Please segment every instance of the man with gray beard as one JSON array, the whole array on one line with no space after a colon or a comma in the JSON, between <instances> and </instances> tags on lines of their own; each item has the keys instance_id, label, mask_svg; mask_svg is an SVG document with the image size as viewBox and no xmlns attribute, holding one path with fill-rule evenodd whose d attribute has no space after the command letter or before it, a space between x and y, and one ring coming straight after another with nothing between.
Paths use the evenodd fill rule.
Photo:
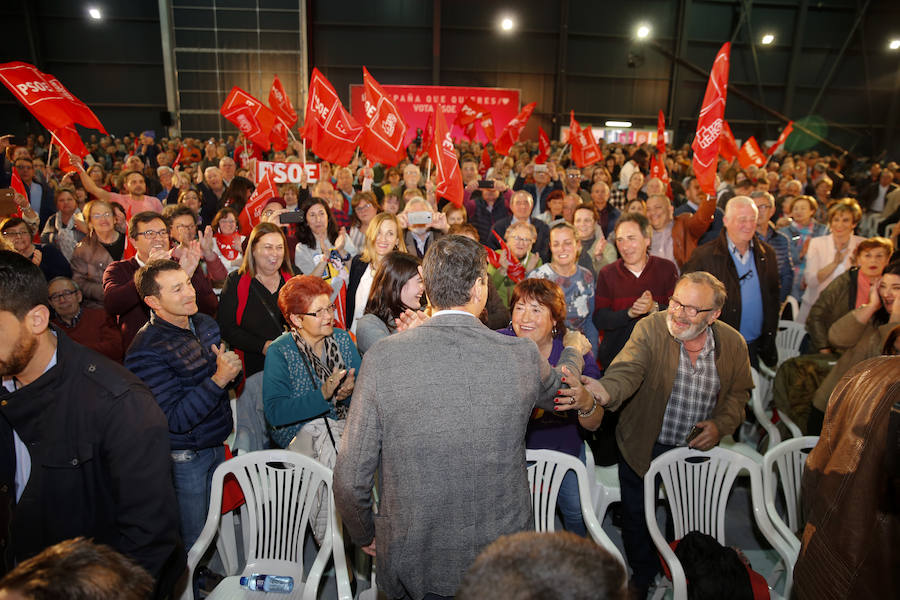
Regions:
<instances>
[{"instance_id":1,"label":"man with gray beard","mask_svg":"<svg viewBox=\"0 0 900 600\"><path fill-rule=\"evenodd\" d=\"M619 475L623 511L622 533L627 559L632 569L633 597L644 598L659 569L657 553L645 525L643 478L653 458L677 446L686 446L707 450L718 444L721 437L731 434L743 420L744 408L753 385L745 341L737 330L718 319L726 297L725 286L708 272L699 271L682 275L665 310L649 315L638 322L625 346L612 362L600 381L582 377L585 386L607 410L622 411L615 435L620 452Z\"/></svg>"}]
</instances>

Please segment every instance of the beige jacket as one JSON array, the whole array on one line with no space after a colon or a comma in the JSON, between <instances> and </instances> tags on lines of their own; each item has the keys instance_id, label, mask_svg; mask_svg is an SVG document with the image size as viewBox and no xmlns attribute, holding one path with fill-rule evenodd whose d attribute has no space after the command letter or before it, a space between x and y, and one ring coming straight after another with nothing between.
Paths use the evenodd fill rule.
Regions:
<instances>
[{"instance_id":1,"label":"beige jacket","mask_svg":"<svg viewBox=\"0 0 900 600\"><path fill-rule=\"evenodd\" d=\"M611 397L608 409L622 411L616 431L617 442L623 458L641 477L648 471L653 446L660 433L668 400L671 394L679 360L681 344L669 334L666 324L666 311L661 311L648 316L639 321L627 343L612 362L600 382ZM720 381L719 397L710 418L716 425L722 437L731 434L743 420L744 408L753 386L747 347L739 332L722 321L716 321L710 327L715 339L715 362Z\"/></svg>"},{"instance_id":2,"label":"beige jacket","mask_svg":"<svg viewBox=\"0 0 900 600\"><path fill-rule=\"evenodd\" d=\"M85 238L76 245L70 262L73 273L73 279L81 289L84 303L88 306L98 307L102 308L104 294L102 281L105 268L114 261L108 251L92 235Z\"/></svg>"}]
</instances>

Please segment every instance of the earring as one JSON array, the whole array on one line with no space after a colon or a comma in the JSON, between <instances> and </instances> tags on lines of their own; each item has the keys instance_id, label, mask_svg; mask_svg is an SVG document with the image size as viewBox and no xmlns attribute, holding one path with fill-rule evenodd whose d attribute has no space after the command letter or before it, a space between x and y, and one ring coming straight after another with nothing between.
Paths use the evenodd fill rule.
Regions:
<instances>
[{"instance_id":1,"label":"earring","mask_svg":"<svg viewBox=\"0 0 900 600\"><path fill-rule=\"evenodd\" d=\"M507 326L508 329L512 329L512 321L510 320Z\"/></svg>"},{"instance_id":2,"label":"earring","mask_svg":"<svg viewBox=\"0 0 900 600\"><path fill-rule=\"evenodd\" d=\"M554 325L551 331L551 337L555 338L557 335L558 331L556 326Z\"/></svg>"}]
</instances>

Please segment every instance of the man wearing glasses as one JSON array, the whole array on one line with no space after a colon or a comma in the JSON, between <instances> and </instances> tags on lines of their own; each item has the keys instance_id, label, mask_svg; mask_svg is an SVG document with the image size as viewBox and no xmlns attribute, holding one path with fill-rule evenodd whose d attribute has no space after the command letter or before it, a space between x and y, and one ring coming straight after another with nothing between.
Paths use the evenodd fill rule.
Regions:
<instances>
[{"instance_id":1,"label":"man wearing glasses","mask_svg":"<svg viewBox=\"0 0 900 600\"><path fill-rule=\"evenodd\" d=\"M619 475L623 513L622 532L626 555L633 572L631 584L639 598L644 598L659 569L659 559L646 527L643 478L652 459L677 446L689 446L702 450L711 449L723 436L733 433L743 419L744 408L753 384L745 342L738 331L717 319L726 301L725 285L708 273L700 271L686 274L679 279L666 311L655 312L638 321L628 341L607 369L600 381L582 377L585 386L607 410L622 411L615 434L620 452Z\"/></svg>"},{"instance_id":2,"label":"man wearing glasses","mask_svg":"<svg viewBox=\"0 0 900 600\"><path fill-rule=\"evenodd\" d=\"M161 215L151 211L146 211L135 214L129 222L128 235L136 251L133 257L110 263L103 274L104 306L109 313L115 316L122 333L123 347L127 350L136 333L149 319L149 310L138 295L133 277L140 267L155 259L167 259L171 257L168 225ZM209 281L201 269L197 268L202 257L202 251L184 251L178 262L191 279L200 312L210 315L215 315L218 303Z\"/></svg>"},{"instance_id":3,"label":"man wearing glasses","mask_svg":"<svg viewBox=\"0 0 900 600\"><path fill-rule=\"evenodd\" d=\"M52 323L61 329L74 341L99 352L118 363L122 363L123 353L121 334L114 320L104 309L87 307L82 306L83 296L77 284L72 279L65 277L57 277L49 282L48 288L49 300L53 313Z\"/></svg>"}]
</instances>

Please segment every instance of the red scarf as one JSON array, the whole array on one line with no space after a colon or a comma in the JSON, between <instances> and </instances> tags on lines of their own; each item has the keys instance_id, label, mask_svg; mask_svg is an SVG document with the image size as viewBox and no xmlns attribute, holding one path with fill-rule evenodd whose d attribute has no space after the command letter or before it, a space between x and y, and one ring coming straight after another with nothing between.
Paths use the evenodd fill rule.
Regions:
<instances>
[{"instance_id":1,"label":"red scarf","mask_svg":"<svg viewBox=\"0 0 900 600\"><path fill-rule=\"evenodd\" d=\"M224 257L228 260L231 261L235 260L240 254L241 242L241 233L236 231L235 233L229 234L215 233L214 236L219 249Z\"/></svg>"}]
</instances>

